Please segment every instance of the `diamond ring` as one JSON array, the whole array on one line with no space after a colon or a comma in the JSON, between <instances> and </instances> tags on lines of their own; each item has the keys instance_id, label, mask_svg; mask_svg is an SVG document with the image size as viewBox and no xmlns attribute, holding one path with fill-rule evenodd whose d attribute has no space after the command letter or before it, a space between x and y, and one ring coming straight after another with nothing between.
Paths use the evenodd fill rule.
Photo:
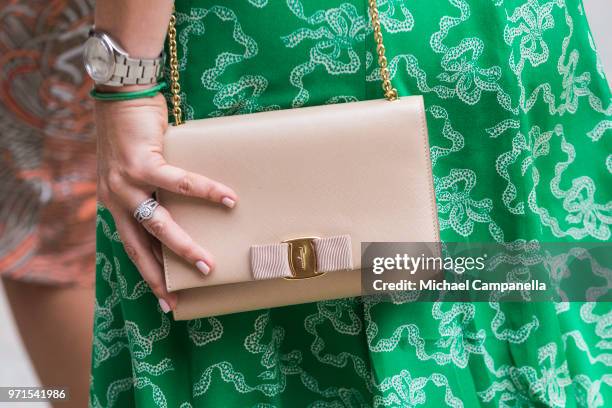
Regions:
<instances>
[{"instance_id":1,"label":"diamond ring","mask_svg":"<svg viewBox=\"0 0 612 408\"><path fill-rule=\"evenodd\" d=\"M140 223L144 221L152 218L156 208L160 205L158 202L152 198L149 198L137 206L133 214L134 218Z\"/></svg>"}]
</instances>

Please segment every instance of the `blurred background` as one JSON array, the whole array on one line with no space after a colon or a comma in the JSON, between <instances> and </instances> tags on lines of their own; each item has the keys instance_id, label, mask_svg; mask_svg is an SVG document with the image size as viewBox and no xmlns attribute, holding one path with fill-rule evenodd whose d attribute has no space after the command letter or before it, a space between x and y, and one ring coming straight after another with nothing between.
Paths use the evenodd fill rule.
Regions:
<instances>
[{"instance_id":1,"label":"blurred background","mask_svg":"<svg viewBox=\"0 0 612 408\"><path fill-rule=\"evenodd\" d=\"M27 356L21 344L5 298L4 291L0 289L0 386L37 386L38 381L32 369ZM612 0L583 0L595 42L599 52L609 83L612 79ZM45 407L42 403L35 406Z\"/></svg>"}]
</instances>

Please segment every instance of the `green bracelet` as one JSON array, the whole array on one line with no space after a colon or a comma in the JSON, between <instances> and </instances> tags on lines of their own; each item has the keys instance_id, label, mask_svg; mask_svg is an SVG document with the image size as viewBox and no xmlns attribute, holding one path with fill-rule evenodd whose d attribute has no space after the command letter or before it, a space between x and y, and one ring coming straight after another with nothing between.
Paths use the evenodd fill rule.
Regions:
<instances>
[{"instance_id":1,"label":"green bracelet","mask_svg":"<svg viewBox=\"0 0 612 408\"><path fill-rule=\"evenodd\" d=\"M96 100L107 101L123 101L136 99L141 98L149 98L157 95L159 91L163 89L168 85L163 81L148 89L130 92L98 92L95 88L90 91L90 96Z\"/></svg>"}]
</instances>

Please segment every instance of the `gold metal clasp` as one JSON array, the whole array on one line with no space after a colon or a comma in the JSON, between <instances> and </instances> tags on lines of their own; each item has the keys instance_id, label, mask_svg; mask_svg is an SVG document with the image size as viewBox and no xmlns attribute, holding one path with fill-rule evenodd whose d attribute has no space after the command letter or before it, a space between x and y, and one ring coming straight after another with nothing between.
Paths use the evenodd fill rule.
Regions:
<instances>
[{"instance_id":1,"label":"gold metal clasp","mask_svg":"<svg viewBox=\"0 0 612 408\"><path fill-rule=\"evenodd\" d=\"M293 276L285 279L304 279L316 277L325 274L323 273L317 272L317 260L314 241L318 237L303 237L284 241L283 242L289 244L288 253L288 259L290 268Z\"/></svg>"}]
</instances>

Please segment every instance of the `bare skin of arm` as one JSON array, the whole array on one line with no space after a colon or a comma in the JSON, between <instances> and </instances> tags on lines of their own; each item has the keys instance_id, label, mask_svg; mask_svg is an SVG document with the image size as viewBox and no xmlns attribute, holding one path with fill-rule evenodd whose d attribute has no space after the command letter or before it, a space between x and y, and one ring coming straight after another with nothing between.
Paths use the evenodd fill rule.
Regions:
<instances>
[{"instance_id":1,"label":"bare skin of arm","mask_svg":"<svg viewBox=\"0 0 612 408\"><path fill-rule=\"evenodd\" d=\"M96 3L95 20L96 29L109 33L118 41L130 55L142 58L154 58L159 55L163 47L173 6L173 2L169 0L132 0L128 1L114 0L105 0Z\"/></svg>"}]
</instances>

